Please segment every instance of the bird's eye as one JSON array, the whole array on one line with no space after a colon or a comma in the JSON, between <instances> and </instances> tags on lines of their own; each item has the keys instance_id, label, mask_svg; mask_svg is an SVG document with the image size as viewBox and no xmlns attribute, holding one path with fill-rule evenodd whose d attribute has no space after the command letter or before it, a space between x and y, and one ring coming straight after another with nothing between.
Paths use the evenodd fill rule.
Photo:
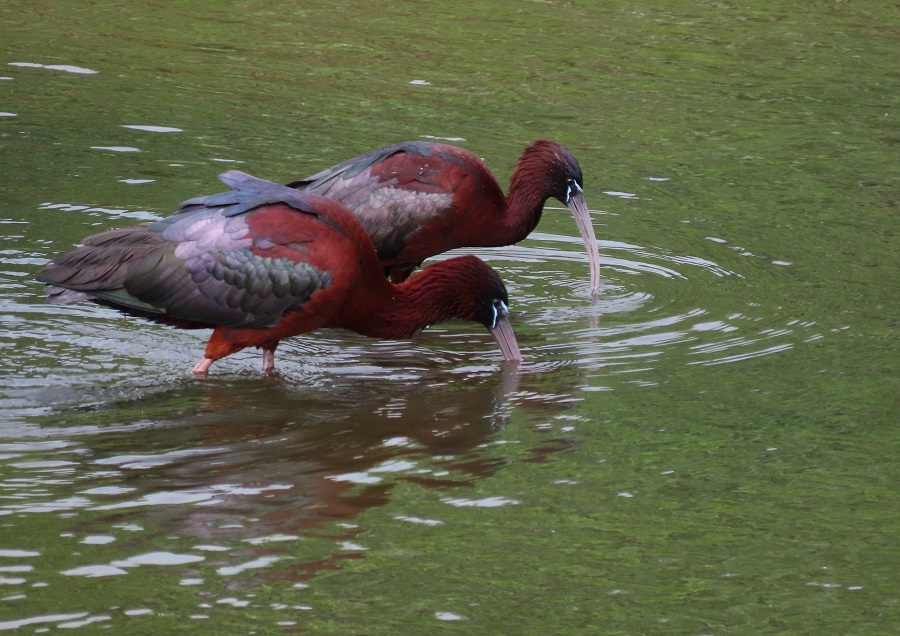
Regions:
<instances>
[{"instance_id":1,"label":"bird's eye","mask_svg":"<svg viewBox=\"0 0 900 636\"><path fill-rule=\"evenodd\" d=\"M501 300L495 299L492 305L493 317L491 329L496 328L498 321L508 315L508 306Z\"/></svg>"},{"instance_id":2,"label":"bird's eye","mask_svg":"<svg viewBox=\"0 0 900 636\"><path fill-rule=\"evenodd\" d=\"M567 205L569 201L573 192L575 193L579 193L583 191L581 186L575 178L569 177L566 182L567 184L567 188L565 200Z\"/></svg>"}]
</instances>

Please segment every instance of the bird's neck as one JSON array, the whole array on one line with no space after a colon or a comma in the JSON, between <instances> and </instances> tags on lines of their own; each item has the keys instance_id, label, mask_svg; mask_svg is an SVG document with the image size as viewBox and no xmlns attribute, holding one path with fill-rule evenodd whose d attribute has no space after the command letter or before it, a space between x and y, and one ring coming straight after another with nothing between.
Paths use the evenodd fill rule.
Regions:
<instances>
[{"instance_id":1,"label":"bird's neck","mask_svg":"<svg viewBox=\"0 0 900 636\"><path fill-rule=\"evenodd\" d=\"M405 282L394 285L383 280L385 286L375 290L369 287L357 297L353 308L342 326L366 336L388 339L405 339L424 328L460 315L460 286L465 286L466 282L455 279L451 272L445 271L444 261L425 268Z\"/></svg>"},{"instance_id":2,"label":"bird's neck","mask_svg":"<svg viewBox=\"0 0 900 636\"><path fill-rule=\"evenodd\" d=\"M534 230L540 220L544 205L549 196L544 187L545 172L526 163L521 163L512 176L506 200L507 213L506 218L509 232L516 237L514 243L522 240Z\"/></svg>"}]
</instances>

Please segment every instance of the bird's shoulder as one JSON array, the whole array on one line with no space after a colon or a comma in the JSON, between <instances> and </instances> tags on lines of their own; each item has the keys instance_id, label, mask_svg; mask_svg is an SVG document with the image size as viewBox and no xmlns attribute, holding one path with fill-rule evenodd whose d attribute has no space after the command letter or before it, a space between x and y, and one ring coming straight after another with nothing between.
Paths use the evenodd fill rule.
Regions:
<instances>
[{"instance_id":1,"label":"bird's shoulder","mask_svg":"<svg viewBox=\"0 0 900 636\"><path fill-rule=\"evenodd\" d=\"M159 235L167 248L156 258L130 268L128 291L142 301L165 309L167 314L225 326L256 327L270 325L287 312L300 309L314 293L344 279L352 279L359 265L358 244L369 239L357 220L339 203L239 173L226 173L222 178L233 190L188 200L171 216L150 225L148 229Z\"/></svg>"}]
</instances>

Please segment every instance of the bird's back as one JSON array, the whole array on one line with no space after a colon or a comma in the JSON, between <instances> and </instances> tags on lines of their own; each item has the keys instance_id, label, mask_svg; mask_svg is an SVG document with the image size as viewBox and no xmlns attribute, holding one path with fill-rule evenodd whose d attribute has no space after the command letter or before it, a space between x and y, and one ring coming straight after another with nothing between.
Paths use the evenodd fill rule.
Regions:
<instances>
[{"instance_id":1,"label":"bird's back","mask_svg":"<svg viewBox=\"0 0 900 636\"><path fill-rule=\"evenodd\" d=\"M503 194L496 180L481 160L473 152L451 145L410 140L360 155L302 180L292 182L288 186L324 195L341 202L355 214L367 231L385 268L413 268L426 258L457 247L475 244L466 235L467 225L480 222L473 217L502 210Z\"/></svg>"},{"instance_id":2,"label":"bird's back","mask_svg":"<svg viewBox=\"0 0 900 636\"><path fill-rule=\"evenodd\" d=\"M301 310L316 292L328 288L345 289L357 279L365 257L355 246L365 231L341 205L233 171L222 176L232 191L186 201L174 215L157 222L111 231L86 238L82 246L56 257L37 278L50 286L51 301L62 302L91 299L129 313L180 326L198 327L216 325L249 328L269 327L279 322L286 313Z\"/></svg>"}]
</instances>

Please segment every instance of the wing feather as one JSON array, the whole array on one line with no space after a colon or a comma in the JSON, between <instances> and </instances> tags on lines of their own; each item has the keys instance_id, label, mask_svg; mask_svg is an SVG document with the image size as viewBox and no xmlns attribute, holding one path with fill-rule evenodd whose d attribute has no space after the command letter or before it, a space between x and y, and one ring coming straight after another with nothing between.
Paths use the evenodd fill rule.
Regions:
<instances>
[{"instance_id":1,"label":"wing feather","mask_svg":"<svg viewBox=\"0 0 900 636\"><path fill-rule=\"evenodd\" d=\"M260 328L274 326L286 313L300 310L316 292L332 284L331 274L312 265L307 244L336 234L347 240L340 223L317 214L307 194L234 171L225 174L222 179L237 190L186 201L175 214L158 222L107 232L86 238L82 246L60 255L38 275L58 303L91 299L158 320L192 326L221 325L232 327Z\"/></svg>"},{"instance_id":2,"label":"wing feather","mask_svg":"<svg viewBox=\"0 0 900 636\"><path fill-rule=\"evenodd\" d=\"M443 146L426 142L406 142L360 155L304 179L292 182L288 186L322 195L338 201L350 209L363 225L373 242L380 260L390 260L403 251L411 239L427 225L454 210L454 194L458 188L465 187L471 178L464 164L455 157L439 152ZM455 178L440 180L441 171L453 171ZM452 183L453 187L448 188L446 183Z\"/></svg>"}]
</instances>

